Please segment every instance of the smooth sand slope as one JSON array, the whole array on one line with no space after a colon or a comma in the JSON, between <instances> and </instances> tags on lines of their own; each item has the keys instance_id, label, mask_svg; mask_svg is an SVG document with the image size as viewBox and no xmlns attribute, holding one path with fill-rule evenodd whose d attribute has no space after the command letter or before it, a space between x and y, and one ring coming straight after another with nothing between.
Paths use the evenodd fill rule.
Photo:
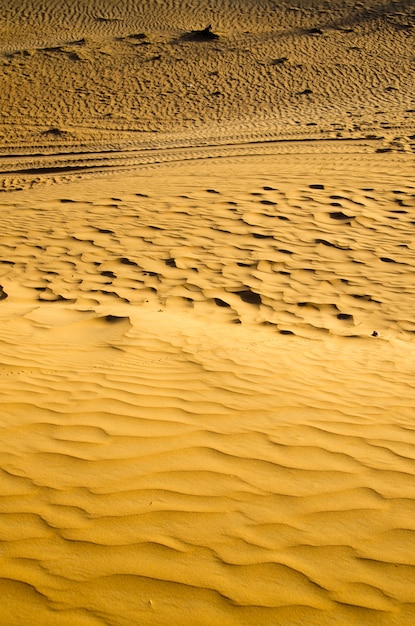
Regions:
<instances>
[{"instance_id":1,"label":"smooth sand slope","mask_svg":"<svg viewBox=\"0 0 415 626\"><path fill-rule=\"evenodd\" d=\"M0 296L0 626L139 626L143 625L410 626L415 623L415 282L415 209L413 93L413 2L215 2L208 3L50 2L32 2L4 2L0 14L3 85L1 93ZM218 39L192 33L210 24Z\"/></svg>"}]
</instances>

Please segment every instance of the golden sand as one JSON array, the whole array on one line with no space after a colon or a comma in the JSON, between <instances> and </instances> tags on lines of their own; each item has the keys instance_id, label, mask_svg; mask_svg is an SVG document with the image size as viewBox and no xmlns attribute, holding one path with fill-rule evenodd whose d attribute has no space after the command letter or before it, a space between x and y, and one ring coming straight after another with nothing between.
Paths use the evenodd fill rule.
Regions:
<instances>
[{"instance_id":1,"label":"golden sand","mask_svg":"<svg viewBox=\"0 0 415 626\"><path fill-rule=\"evenodd\" d=\"M415 317L415 218L413 60L413 6L400 2L272 2L156 3L55 3L10 2L0 12L2 32L1 155L0 233L0 626L139 626L143 625L410 626L415 622ZM218 38L199 40L208 23Z\"/></svg>"}]
</instances>

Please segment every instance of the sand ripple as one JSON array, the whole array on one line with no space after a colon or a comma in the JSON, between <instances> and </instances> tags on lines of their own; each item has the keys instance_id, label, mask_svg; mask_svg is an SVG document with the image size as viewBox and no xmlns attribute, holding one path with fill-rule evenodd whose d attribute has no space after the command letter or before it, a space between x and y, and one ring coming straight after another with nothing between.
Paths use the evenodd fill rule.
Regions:
<instances>
[{"instance_id":1,"label":"sand ripple","mask_svg":"<svg viewBox=\"0 0 415 626\"><path fill-rule=\"evenodd\" d=\"M386 175L388 156L368 157L365 174L344 177L347 157L331 157L311 163L285 157L227 161L226 175L219 174L225 161L143 169L137 177L102 182L99 191L81 183L33 194L3 197L0 281L7 296L1 301L0 456L0 587L3 595L0 624L74 625L191 623L196 625L227 624L412 624L415 614L414 408L415 398L413 344L413 216L415 196L401 158L402 173Z\"/></svg>"}]
</instances>

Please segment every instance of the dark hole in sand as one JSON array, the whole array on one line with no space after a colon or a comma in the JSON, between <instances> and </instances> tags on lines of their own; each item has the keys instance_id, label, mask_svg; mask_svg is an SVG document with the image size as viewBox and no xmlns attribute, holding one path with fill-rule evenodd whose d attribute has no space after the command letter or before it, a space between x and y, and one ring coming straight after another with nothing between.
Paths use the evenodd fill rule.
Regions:
<instances>
[{"instance_id":1,"label":"dark hole in sand","mask_svg":"<svg viewBox=\"0 0 415 626\"><path fill-rule=\"evenodd\" d=\"M262 303L261 296L258 294L250 290L244 290L242 291L236 292L242 300L243 301L247 303L252 304L258 305Z\"/></svg>"},{"instance_id":2,"label":"dark hole in sand","mask_svg":"<svg viewBox=\"0 0 415 626\"><path fill-rule=\"evenodd\" d=\"M138 267L138 264L135 262L130 260L130 259L123 257L125 258L121 258L120 261L122 264L127 265Z\"/></svg>"},{"instance_id":3,"label":"dark hole in sand","mask_svg":"<svg viewBox=\"0 0 415 626\"><path fill-rule=\"evenodd\" d=\"M336 211L338 212L332 212L329 214L331 219L338 220L345 220L350 219L349 216L340 211Z\"/></svg>"},{"instance_id":4,"label":"dark hole in sand","mask_svg":"<svg viewBox=\"0 0 415 626\"><path fill-rule=\"evenodd\" d=\"M119 323L129 318L126 317L113 315L111 314L104 316L104 320L109 323Z\"/></svg>"},{"instance_id":5,"label":"dark hole in sand","mask_svg":"<svg viewBox=\"0 0 415 626\"><path fill-rule=\"evenodd\" d=\"M220 307L227 308L231 307L230 306L230 304L226 302L219 298L214 298L215 304Z\"/></svg>"}]
</instances>

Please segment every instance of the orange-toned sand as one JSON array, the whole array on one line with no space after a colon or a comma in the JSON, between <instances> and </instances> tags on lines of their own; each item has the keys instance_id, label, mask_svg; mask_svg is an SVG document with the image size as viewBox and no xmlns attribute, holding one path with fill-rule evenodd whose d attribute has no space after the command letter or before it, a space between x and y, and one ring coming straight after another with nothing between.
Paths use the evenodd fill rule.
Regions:
<instances>
[{"instance_id":1,"label":"orange-toned sand","mask_svg":"<svg viewBox=\"0 0 415 626\"><path fill-rule=\"evenodd\" d=\"M0 11L2 76L0 140L0 407L0 626L37 626L258 626L412 626L415 622L415 233L413 5L407 2L239 2L127 2L52 3L8 1ZM195 33L210 24L218 39Z\"/></svg>"}]
</instances>

